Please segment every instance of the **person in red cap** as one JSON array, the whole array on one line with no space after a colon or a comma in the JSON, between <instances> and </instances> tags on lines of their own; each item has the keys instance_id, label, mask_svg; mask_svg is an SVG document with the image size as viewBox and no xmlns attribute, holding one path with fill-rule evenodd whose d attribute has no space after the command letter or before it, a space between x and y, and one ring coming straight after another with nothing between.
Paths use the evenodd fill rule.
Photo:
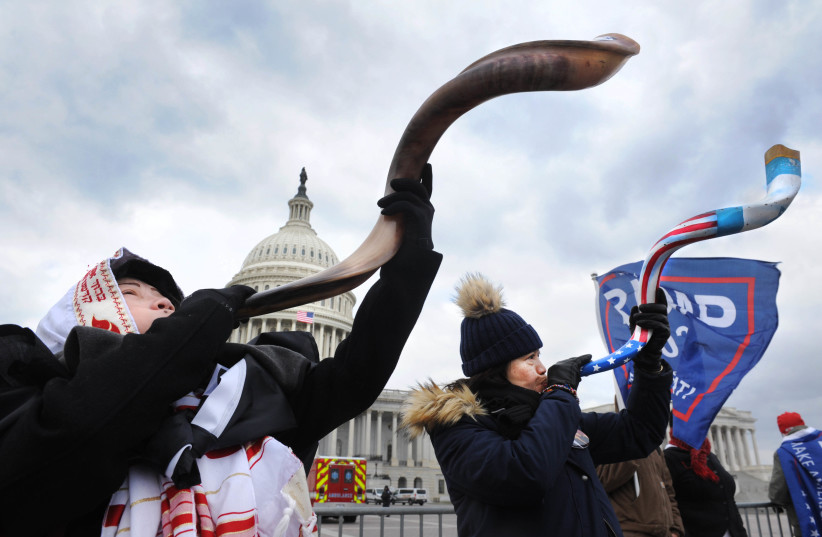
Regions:
<instances>
[{"instance_id":1,"label":"person in red cap","mask_svg":"<svg viewBox=\"0 0 822 537\"><path fill-rule=\"evenodd\" d=\"M769 484L769 499L786 510L793 535L802 536L810 536L822 522L820 503L816 501L809 501L805 498L818 498L822 488L822 480L813 474L822 463L822 447L819 442L822 437L822 432L806 425L800 414L793 412L786 412L777 416L777 425L783 437L782 445L775 451L772 474Z\"/></svg>"}]
</instances>

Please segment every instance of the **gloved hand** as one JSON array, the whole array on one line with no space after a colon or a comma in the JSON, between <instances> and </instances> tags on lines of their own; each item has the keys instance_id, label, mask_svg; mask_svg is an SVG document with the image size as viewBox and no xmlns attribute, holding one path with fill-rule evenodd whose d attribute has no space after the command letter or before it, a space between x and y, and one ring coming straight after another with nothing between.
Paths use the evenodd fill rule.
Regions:
<instances>
[{"instance_id":1,"label":"gloved hand","mask_svg":"<svg viewBox=\"0 0 822 537\"><path fill-rule=\"evenodd\" d=\"M653 331L650 339L633 359L634 365L648 372L659 372L662 366L661 362L662 350L670 335L670 328L667 315L667 300L664 291L658 288L656 292L655 303L636 306L632 308L629 319L629 324L632 335L636 326Z\"/></svg>"},{"instance_id":2,"label":"gloved hand","mask_svg":"<svg viewBox=\"0 0 822 537\"><path fill-rule=\"evenodd\" d=\"M216 302L222 305L231 312L234 319L234 327L236 328L241 320L237 316L237 310L244 304L248 297L256 293L254 289L250 287L242 285L235 285L222 289L203 289L196 291L182 302L180 309L192 311L208 302Z\"/></svg>"},{"instance_id":3,"label":"gloved hand","mask_svg":"<svg viewBox=\"0 0 822 537\"><path fill-rule=\"evenodd\" d=\"M420 179L396 178L391 181L389 186L396 191L378 200L377 205L383 209L380 213L387 216L399 213L404 214L404 224L405 228L403 242L415 242L428 249L433 249L432 232L431 232L434 208L430 201L432 189L432 169L430 164L425 164Z\"/></svg>"},{"instance_id":4,"label":"gloved hand","mask_svg":"<svg viewBox=\"0 0 822 537\"><path fill-rule=\"evenodd\" d=\"M591 361L593 355L588 354L577 357L574 357L559 361L548 368L547 373L547 381L548 387L555 384L562 385L567 385L576 390L581 380L581 368L586 364Z\"/></svg>"}]
</instances>

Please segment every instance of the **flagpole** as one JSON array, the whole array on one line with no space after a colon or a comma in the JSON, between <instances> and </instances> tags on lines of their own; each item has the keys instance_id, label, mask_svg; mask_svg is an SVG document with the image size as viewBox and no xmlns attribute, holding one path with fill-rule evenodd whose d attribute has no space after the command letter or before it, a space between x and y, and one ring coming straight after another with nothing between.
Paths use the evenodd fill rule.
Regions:
<instances>
[{"instance_id":1,"label":"flagpole","mask_svg":"<svg viewBox=\"0 0 822 537\"><path fill-rule=\"evenodd\" d=\"M593 272L590 276L593 283L595 291L594 295L595 307L595 312L600 335L604 346L606 351L610 353L613 349L608 348L607 340L603 331L601 314L599 306L599 285L597 280L598 276L597 272Z\"/></svg>"},{"instance_id":2,"label":"flagpole","mask_svg":"<svg viewBox=\"0 0 822 537\"><path fill-rule=\"evenodd\" d=\"M608 348L607 340L602 325L602 320L601 311L599 305L599 285L597 280L598 274L594 271L590 276L595 288L594 299L595 297L595 310L599 332L606 351L610 353L612 349ZM614 387L615 396L616 410L619 411L625 408L625 404L615 375L613 375L612 379ZM634 472L633 479L635 494L638 497L640 493L640 486L637 472Z\"/></svg>"},{"instance_id":3,"label":"flagpole","mask_svg":"<svg viewBox=\"0 0 822 537\"><path fill-rule=\"evenodd\" d=\"M594 299L595 297L595 310L599 334L607 353L613 351L608 346L607 340L603 329L601 311L599 305L599 285L597 280L598 274L594 271L590 276L595 288ZM614 384L615 396L617 406L617 410L621 410L625 408L625 404L618 384L615 375L612 378Z\"/></svg>"}]
</instances>

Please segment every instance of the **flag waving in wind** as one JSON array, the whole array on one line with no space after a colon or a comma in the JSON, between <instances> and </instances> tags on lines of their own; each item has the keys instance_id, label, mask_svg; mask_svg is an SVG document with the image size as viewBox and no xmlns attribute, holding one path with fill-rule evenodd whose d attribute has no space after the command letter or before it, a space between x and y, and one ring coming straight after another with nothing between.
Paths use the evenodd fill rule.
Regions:
<instances>
[{"instance_id":1,"label":"flag waving in wind","mask_svg":"<svg viewBox=\"0 0 822 537\"><path fill-rule=\"evenodd\" d=\"M296 321L309 324L313 324L314 320L314 312L308 312L299 310L296 315Z\"/></svg>"},{"instance_id":2,"label":"flag waving in wind","mask_svg":"<svg viewBox=\"0 0 822 537\"><path fill-rule=\"evenodd\" d=\"M671 336L663 350L663 356L675 370L672 391L674 427L677 437L697 449L701 446L711 424L724 403L748 371L756 365L769 345L778 324L776 297L780 273L775 263L733 258L672 258L667 262L659 283L667 295ZM631 336L628 323L631 308L635 305L642 262L636 262L618 267L596 278L598 287L598 317L601 331L609 353L622 346ZM614 371L623 399L627 399L633 378L633 364L629 362Z\"/></svg>"}]
</instances>

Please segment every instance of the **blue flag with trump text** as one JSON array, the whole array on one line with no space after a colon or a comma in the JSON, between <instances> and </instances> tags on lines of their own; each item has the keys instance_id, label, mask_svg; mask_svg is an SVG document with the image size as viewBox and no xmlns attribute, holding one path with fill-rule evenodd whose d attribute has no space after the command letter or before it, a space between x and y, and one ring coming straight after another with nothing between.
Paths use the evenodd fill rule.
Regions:
<instances>
[{"instance_id":1,"label":"blue flag with trump text","mask_svg":"<svg viewBox=\"0 0 822 537\"><path fill-rule=\"evenodd\" d=\"M663 351L663 357L675 369L672 388L673 428L676 436L694 448L700 447L716 414L748 371L758 363L768 346L778 326L776 299L780 273L775 263L735 258L671 258L665 266L659 283L668 300L671 335ZM598 289L597 305L600 328L609 353L621 347L631 336L628 321L631 308L636 304L642 261L618 267L596 278ZM633 380L633 363L629 363L613 370L622 396L625 401Z\"/></svg>"}]
</instances>

